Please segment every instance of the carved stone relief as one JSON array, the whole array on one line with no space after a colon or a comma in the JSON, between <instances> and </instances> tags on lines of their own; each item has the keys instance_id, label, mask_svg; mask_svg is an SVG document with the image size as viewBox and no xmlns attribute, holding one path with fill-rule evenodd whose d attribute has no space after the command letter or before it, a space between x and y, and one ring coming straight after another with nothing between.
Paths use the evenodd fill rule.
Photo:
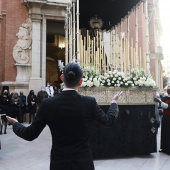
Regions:
<instances>
[{"instance_id":1,"label":"carved stone relief","mask_svg":"<svg viewBox=\"0 0 170 170\"><path fill-rule=\"evenodd\" d=\"M79 88L79 93L83 95L86 95L90 96L95 97L97 102L101 105L106 104L110 105L110 104L113 94L114 93L121 90L123 93L118 102L118 104L120 104L127 105L125 104L132 105L137 104L142 105L151 104L155 104L153 100L153 97L154 99L156 93L156 89L147 89L149 90L134 88L124 88L100 87L98 88Z\"/></svg>"},{"instance_id":2,"label":"carved stone relief","mask_svg":"<svg viewBox=\"0 0 170 170\"><path fill-rule=\"evenodd\" d=\"M24 22L20 28L19 27L19 31L16 35L18 38L17 44L14 46L13 51L13 57L17 64L28 64L28 63L30 59L31 53L32 37L32 23L30 18L28 19L27 20L25 24Z\"/></svg>"}]
</instances>

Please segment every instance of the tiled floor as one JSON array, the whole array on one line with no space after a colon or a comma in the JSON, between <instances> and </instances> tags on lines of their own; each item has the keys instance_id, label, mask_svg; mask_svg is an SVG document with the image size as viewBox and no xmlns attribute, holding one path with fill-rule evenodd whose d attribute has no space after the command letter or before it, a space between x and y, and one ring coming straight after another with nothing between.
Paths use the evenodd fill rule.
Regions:
<instances>
[{"instance_id":1,"label":"tiled floor","mask_svg":"<svg viewBox=\"0 0 170 170\"><path fill-rule=\"evenodd\" d=\"M12 131L12 127L8 125L7 134L0 135L1 144L2 148L0 151L0 170L49 170L49 164L51 141L51 134L47 126L37 139L31 142L26 141L16 136ZM118 157L113 159L105 160L95 160L94 162L96 170L170 170L170 156L159 152L157 153L151 154L147 156L122 157ZM158 133L158 147L159 145L160 136ZM29 124L25 124L26 126Z\"/></svg>"}]
</instances>

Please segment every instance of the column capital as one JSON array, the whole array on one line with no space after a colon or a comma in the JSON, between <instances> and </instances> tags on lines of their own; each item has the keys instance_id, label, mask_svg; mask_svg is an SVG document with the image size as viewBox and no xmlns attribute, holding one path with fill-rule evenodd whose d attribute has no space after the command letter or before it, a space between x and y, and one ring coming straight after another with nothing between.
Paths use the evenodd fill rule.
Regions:
<instances>
[{"instance_id":1,"label":"column capital","mask_svg":"<svg viewBox=\"0 0 170 170\"><path fill-rule=\"evenodd\" d=\"M6 10L1 10L1 12L2 16L6 16Z\"/></svg>"},{"instance_id":2,"label":"column capital","mask_svg":"<svg viewBox=\"0 0 170 170\"><path fill-rule=\"evenodd\" d=\"M42 18L42 15L40 14L35 13L31 13L30 15L32 22L41 22Z\"/></svg>"}]
</instances>

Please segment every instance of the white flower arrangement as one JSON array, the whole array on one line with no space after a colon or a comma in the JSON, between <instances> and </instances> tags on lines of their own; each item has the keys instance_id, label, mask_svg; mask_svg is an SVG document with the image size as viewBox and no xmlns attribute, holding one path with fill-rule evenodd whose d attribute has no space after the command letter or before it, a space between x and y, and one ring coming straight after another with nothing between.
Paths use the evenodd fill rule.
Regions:
<instances>
[{"instance_id":1,"label":"white flower arrangement","mask_svg":"<svg viewBox=\"0 0 170 170\"><path fill-rule=\"evenodd\" d=\"M156 84L151 75L147 73L142 69L132 69L130 73L131 79L132 79L135 86L141 87L152 88L156 87Z\"/></svg>"},{"instance_id":2,"label":"white flower arrangement","mask_svg":"<svg viewBox=\"0 0 170 170\"><path fill-rule=\"evenodd\" d=\"M156 87L156 83L155 82L150 74L145 73L145 71L141 69L132 69L130 73L128 74L126 74L117 70L111 71L109 71L103 75L100 74L95 71L94 67L90 66L84 70L84 73L82 87L97 87L101 86L112 87L139 87L152 88Z\"/></svg>"},{"instance_id":3,"label":"white flower arrangement","mask_svg":"<svg viewBox=\"0 0 170 170\"><path fill-rule=\"evenodd\" d=\"M84 73L83 78L82 88L83 87L92 87L96 86L94 87L99 87L100 85L99 75L96 71L93 66L91 66L87 67L87 68L83 70L83 75Z\"/></svg>"},{"instance_id":4,"label":"white flower arrangement","mask_svg":"<svg viewBox=\"0 0 170 170\"><path fill-rule=\"evenodd\" d=\"M151 88L155 88L156 86L156 84L151 75L147 73L142 69L132 69L129 74L124 74L126 73L117 70L111 71L109 71L103 74L101 74L95 70L96 69L92 66L89 66L83 70L83 82L81 86L82 87L98 87L102 86L109 87L134 87ZM59 64L62 66L60 70L63 70L64 67L62 63ZM62 87L64 87L64 85L62 82Z\"/></svg>"}]
</instances>

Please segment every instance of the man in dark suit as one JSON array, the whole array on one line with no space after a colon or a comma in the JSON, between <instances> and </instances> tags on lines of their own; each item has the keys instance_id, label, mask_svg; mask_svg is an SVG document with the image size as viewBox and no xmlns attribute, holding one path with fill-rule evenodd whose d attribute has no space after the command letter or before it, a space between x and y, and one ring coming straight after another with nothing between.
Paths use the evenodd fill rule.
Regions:
<instances>
[{"instance_id":1,"label":"man in dark suit","mask_svg":"<svg viewBox=\"0 0 170 170\"><path fill-rule=\"evenodd\" d=\"M87 96L82 96L77 92L78 88L82 83L83 72L78 64L72 63L64 67L64 72L61 76L62 81L65 83L65 87L63 91L58 95L54 97L46 99L43 101L38 111L34 122L30 126L26 127L19 123L14 119L7 117L8 121L13 125L13 131L20 137L26 140L31 141L37 138L46 125L48 125L51 131L52 137L52 144L51 157L50 170L94 170L92 155L90 147L87 129L88 123L94 120L107 127L112 126L114 122L118 115L118 107L116 103L118 99L122 92L119 92L113 96L110 107L107 113L104 113L100 108L96 102L95 98Z\"/></svg>"}]
</instances>

